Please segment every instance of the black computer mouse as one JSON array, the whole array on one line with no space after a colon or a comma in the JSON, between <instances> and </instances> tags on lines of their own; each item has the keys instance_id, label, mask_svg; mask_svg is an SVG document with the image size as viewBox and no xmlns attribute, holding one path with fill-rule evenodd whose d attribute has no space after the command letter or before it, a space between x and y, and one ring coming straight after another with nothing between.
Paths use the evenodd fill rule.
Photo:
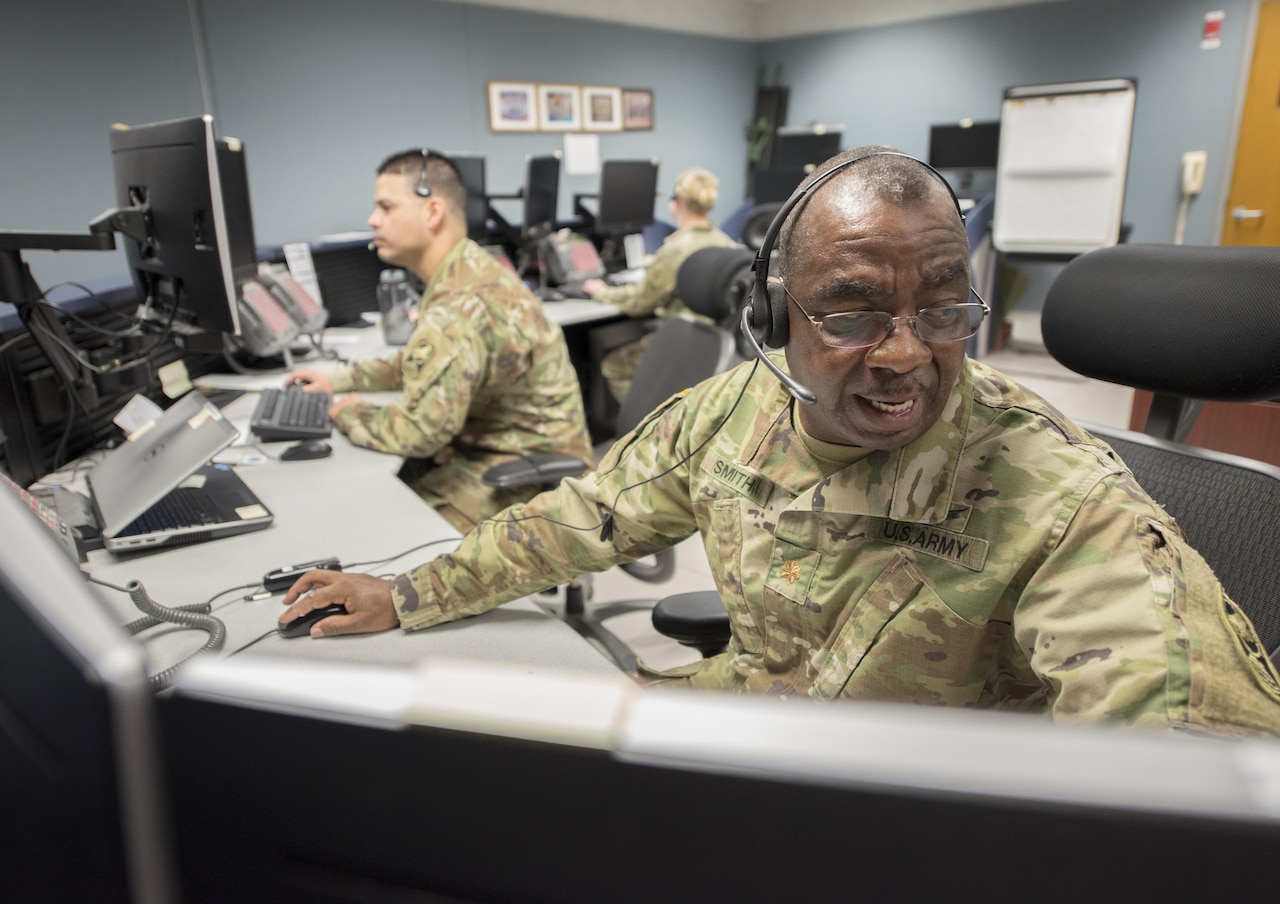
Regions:
<instances>
[{"instance_id":1,"label":"black computer mouse","mask_svg":"<svg viewBox=\"0 0 1280 904\"><path fill-rule=\"evenodd\" d=\"M289 447L282 452L279 457L281 461L297 461L318 459L329 456L332 452L332 447L326 442L322 440L306 440Z\"/></svg>"},{"instance_id":2,"label":"black computer mouse","mask_svg":"<svg viewBox=\"0 0 1280 904\"><path fill-rule=\"evenodd\" d=\"M347 611L344 605L335 603L311 611L289 622L277 622L277 629L280 636L287 638L295 638L309 635L311 627L317 622L332 615L346 615Z\"/></svg>"}]
</instances>

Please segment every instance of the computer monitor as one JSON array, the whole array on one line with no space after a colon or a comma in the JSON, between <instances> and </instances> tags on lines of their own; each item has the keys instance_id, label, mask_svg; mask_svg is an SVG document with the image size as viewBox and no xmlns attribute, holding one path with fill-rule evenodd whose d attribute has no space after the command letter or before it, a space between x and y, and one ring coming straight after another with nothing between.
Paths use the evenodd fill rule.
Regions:
<instances>
[{"instance_id":1,"label":"computer monitor","mask_svg":"<svg viewBox=\"0 0 1280 904\"><path fill-rule=\"evenodd\" d=\"M525 181L522 193L522 220L520 233L524 242L534 242L554 231L558 208L558 196L561 162L557 155L529 156L526 161Z\"/></svg>"},{"instance_id":2,"label":"computer monitor","mask_svg":"<svg viewBox=\"0 0 1280 904\"><path fill-rule=\"evenodd\" d=\"M843 136L843 130L811 129L791 131L793 130L779 130L774 139L770 168L782 170L805 170L809 167L815 167L839 153Z\"/></svg>"},{"instance_id":3,"label":"computer monitor","mask_svg":"<svg viewBox=\"0 0 1280 904\"><path fill-rule=\"evenodd\" d=\"M174 779L195 773L173 803L186 903L397 900L610 902L687 901L824 901L855 893L869 900L985 899L1091 900L1099 889L1142 899L1235 900L1275 886L1263 866L1280 843L1280 809L1275 805L1276 741L1214 741L1133 728L1055 725L1032 716L856 702L789 701L640 689L619 675L614 685L595 678L434 660L417 671L238 657L192 661L158 709ZM1167 869L1169 851L1190 852L1188 869Z\"/></svg>"},{"instance_id":4,"label":"computer monitor","mask_svg":"<svg viewBox=\"0 0 1280 904\"><path fill-rule=\"evenodd\" d=\"M465 211L468 237L476 241L482 241L488 236L488 199L486 191L485 157L477 155L448 155L457 170L467 193L467 199Z\"/></svg>"},{"instance_id":5,"label":"computer monitor","mask_svg":"<svg viewBox=\"0 0 1280 904\"><path fill-rule=\"evenodd\" d=\"M111 227L124 234L129 267L139 297L160 321L175 316L175 322L190 327L230 333L238 332L237 303L242 285L256 275L256 250L243 146L237 139L216 137L212 118L208 115L135 126L116 125L110 135L117 208L109 213Z\"/></svg>"},{"instance_id":6,"label":"computer monitor","mask_svg":"<svg viewBox=\"0 0 1280 904\"><path fill-rule=\"evenodd\" d=\"M929 165L940 170L994 170L997 166L999 145L1000 125L999 120L964 124L933 125L930 129L928 160Z\"/></svg>"},{"instance_id":7,"label":"computer monitor","mask_svg":"<svg viewBox=\"0 0 1280 904\"><path fill-rule=\"evenodd\" d=\"M6 901L164 902L177 900L153 708L143 652L126 634L62 548L10 490L0 485L0 708L0 888Z\"/></svg>"},{"instance_id":8,"label":"computer monitor","mask_svg":"<svg viewBox=\"0 0 1280 904\"><path fill-rule=\"evenodd\" d=\"M659 163L653 160L609 160L602 164L598 204L593 230L598 235L623 235L637 233L654 221L654 208L656 199Z\"/></svg>"}]
</instances>

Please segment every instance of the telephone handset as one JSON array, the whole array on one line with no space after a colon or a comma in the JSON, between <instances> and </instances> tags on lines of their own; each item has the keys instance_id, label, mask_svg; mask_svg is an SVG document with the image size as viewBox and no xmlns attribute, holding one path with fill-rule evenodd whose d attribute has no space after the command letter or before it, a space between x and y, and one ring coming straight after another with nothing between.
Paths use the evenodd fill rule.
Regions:
<instances>
[{"instance_id":1,"label":"telephone handset","mask_svg":"<svg viewBox=\"0 0 1280 904\"><path fill-rule=\"evenodd\" d=\"M545 262L550 280L554 285L579 284L588 279L605 276L606 269L593 243L586 237L562 231L546 237L540 244L539 255Z\"/></svg>"},{"instance_id":2,"label":"telephone handset","mask_svg":"<svg viewBox=\"0 0 1280 904\"><path fill-rule=\"evenodd\" d=\"M243 284L239 306L241 329L237 342L256 357L271 357L286 351L300 334L316 332L324 327L327 321L327 311L282 265L261 264L258 278Z\"/></svg>"},{"instance_id":3,"label":"telephone handset","mask_svg":"<svg viewBox=\"0 0 1280 904\"><path fill-rule=\"evenodd\" d=\"M259 280L280 302L302 333L310 333L323 329L327 322L328 314L322 304L296 279L284 265L264 264L259 265Z\"/></svg>"},{"instance_id":4,"label":"telephone handset","mask_svg":"<svg viewBox=\"0 0 1280 904\"><path fill-rule=\"evenodd\" d=\"M269 357L277 355L288 349L300 332L300 328L276 295L271 292L258 280L249 280L242 287L239 303L240 333L234 340L252 354L259 357Z\"/></svg>"}]
</instances>

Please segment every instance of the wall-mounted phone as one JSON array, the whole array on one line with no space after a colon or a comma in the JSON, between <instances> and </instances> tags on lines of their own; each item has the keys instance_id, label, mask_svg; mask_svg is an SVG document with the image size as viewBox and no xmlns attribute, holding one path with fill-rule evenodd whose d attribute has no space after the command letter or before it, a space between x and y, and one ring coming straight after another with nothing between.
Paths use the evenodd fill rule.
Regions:
<instances>
[{"instance_id":1,"label":"wall-mounted phone","mask_svg":"<svg viewBox=\"0 0 1280 904\"><path fill-rule=\"evenodd\" d=\"M246 282L242 288L240 302L241 333L237 342L256 357L271 357L288 350L300 334L312 333L324 328L327 321L327 311L282 265L261 264L257 279Z\"/></svg>"},{"instance_id":2,"label":"wall-mounted phone","mask_svg":"<svg viewBox=\"0 0 1280 904\"><path fill-rule=\"evenodd\" d=\"M580 283L587 279L604 276L606 271L603 261L593 243L583 236L562 231L548 236L540 242L539 256L545 263L550 281L556 285Z\"/></svg>"},{"instance_id":3,"label":"wall-mounted phone","mask_svg":"<svg viewBox=\"0 0 1280 904\"><path fill-rule=\"evenodd\" d=\"M1205 178L1205 171L1207 164L1207 151L1188 151L1183 154L1181 174L1181 193L1185 196L1191 196L1199 194L1203 189Z\"/></svg>"}]
</instances>

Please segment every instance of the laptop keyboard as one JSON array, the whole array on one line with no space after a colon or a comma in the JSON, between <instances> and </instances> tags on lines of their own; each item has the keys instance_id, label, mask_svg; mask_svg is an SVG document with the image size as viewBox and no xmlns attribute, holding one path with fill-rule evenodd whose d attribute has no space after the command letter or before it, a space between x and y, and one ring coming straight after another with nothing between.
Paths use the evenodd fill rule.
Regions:
<instances>
[{"instance_id":1,"label":"laptop keyboard","mask_svg":"<svg viewBox=\"0 0 1280 904\"><path fill-rule=\"evenodd\" d=\"M193 505L188 493L180 488L170 492L122 531L118 536L132 536L166 530L219 523L221 519L198 505Z\"/></svg>"},{"instance_id":2,"label":"laptop keyboard","mask_svg":"<svg viewBox=\"0 0 1280 904\"><path fill-rule=\"evenodd\" d=\"M264 441L324 438L332 433L332 425L327 412L333 402L330 394L319 392L309 392L299 389L276 389L263 389L250 422L250 430Z\"/></svg>"}]
</instances>

